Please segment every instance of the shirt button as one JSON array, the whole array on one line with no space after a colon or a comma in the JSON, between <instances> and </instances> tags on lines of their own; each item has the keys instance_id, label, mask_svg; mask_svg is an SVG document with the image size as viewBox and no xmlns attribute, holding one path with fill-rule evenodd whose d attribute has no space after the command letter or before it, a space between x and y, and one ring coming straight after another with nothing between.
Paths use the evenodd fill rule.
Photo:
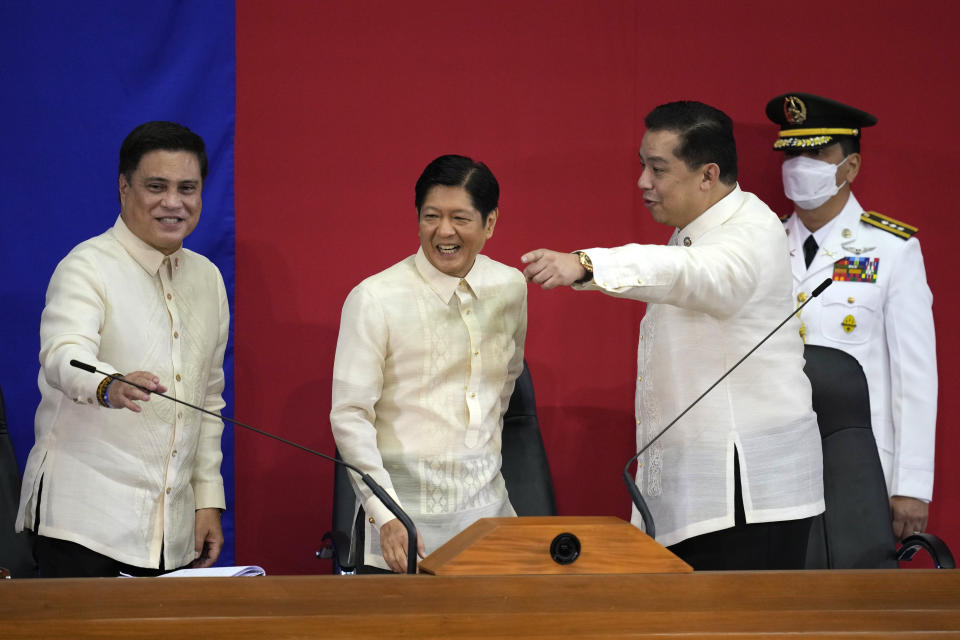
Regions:
<instances>
[{"instance_id":1,"label":"shirt button","mask_svg":"<svg viewBox=\"0 0 960 640\"><path fill-rule=\"evenodd\" d=\"M182 379L180 374L175 375L176 381L180 382Z\"/></svg>"},{"instance_id":2,"label":"shirt button","mask_svg":"<svg viewBox=\"0 0 960 640\"><path fill-rule=\"evenodd\" d=\"M640 285L642 284L642 279L637 279L637 284Z\"/></svg>"},{"instance_id":3,"label":"shirt button","mask_svg":"<svg viewBox=\"0 0 960 640\"><path fill-rule=\"evenodd\" d=\"M178 450L173 450L171 455L173 456L171 457L176 457L178 452L176 451Z\"/></svg>"},{"instance_id":4,"label":"shirt button","mask_svg":"<svg viewBox=\"0 0 960 640\"><path fill-rule=\"evenodd\" d=\"M370 524L375 524L375 520L374 517L369 517L368 521L369 521Z\"/></svg>"},{"instance_id":5,"label":"shirt button","mask_svg":"<svg viewBox=\"0 0 960 640\"><path fill-rule=\"evenodd\" d=\"M466 315L470 315L471 314L471 310L469 309L468 308L465 312Z\"/></svg>"},{"instance_id":6,"label":"shirt button","mask_svg":"<svg viewBox=\"0 0 960 640\"><path fill-rule=\"evenodd\" d=\"M683 246L687 247L691 246L692 242L690 238L691 237L684 237L683 242Z\"/></svg>"},{"instance_id":7,"label":"shirt button","mask_svg":"<svg viewBox=\"0 0 960 640\"><path fill-rule=\"evenodd\" d=\"M807 299L807 295L805 292L801 292L797 294L797 301L802 303L803 302Z\"/></svg>"},{"instance_id":8,"label":"shirt button","mask_svg":"<svg viewBox=\"0 0 960 640\"><path fill-rule=\"evenodd\" d=\"M855 298L853 296L849 296L851 297L848 297L848 303L852 304L855 302Z\"/></svg>"},{"instance_id":9,"label":"shirt button","mask_svg":"<svg viewBox=\"0 0 960 640\"><path fill-rule=\"evenodd\" d=\"M642 376L638 376L637 379L638 382L642 381Z\"/></svg>"},{"instance_id":10,"label":"shirt button","mask_svg":"<svg viewBox=\"0 0 960 640\"><path fill-rule=\"evenodd\" d=\"M172 294L169 294L169 292L166 296L167 299L170 300L172 299Z\"/></svg>"},{"instance_id":11,"label":"shirt button","mask_svg":"<svg viewBox=\"0 0 960 640\"><path fill-rule=\"evenodd\" d=\"M471 393L471 398L475 398L476 397L476 393Z\"/></svg>"},{"instance_id":12,"label":"shirt button","mask_svg":"<svg viewBox=\"0 0 960 640\"><path fill-rule=\"evenodd\" d=\"M168 496L171 492L171 488L168 487L165 492Z\"/></svg>"},{"instance_id":13,"label":"shirt button","mask_svg":"<svg viewBox=\"0 0 960 640\"><path fill-rule=\"evenodd\" d=\"M479 355L479 351L474 351L474 356L478 356Z\"/></svg>"},{"instance_id":14,"label":"shirt button","mask_svg":"<svg viewBox=\"0 0 960 640\"><path fill-rule=\"evenodd\" d=\"M173 336L176 340L179 336L179 335L177 331L176 330L173 335Z\"/></svg>"},{"instance_id":15,"label":"shirt button","mask_svg":"<svg viewBox=\"0 0 960 640\"><path fill-rule=\"evenodd\" d=\"M637 419L636 422L637 425L640 425L641 424L641 420Z\"/></svg>"}]
</instances>

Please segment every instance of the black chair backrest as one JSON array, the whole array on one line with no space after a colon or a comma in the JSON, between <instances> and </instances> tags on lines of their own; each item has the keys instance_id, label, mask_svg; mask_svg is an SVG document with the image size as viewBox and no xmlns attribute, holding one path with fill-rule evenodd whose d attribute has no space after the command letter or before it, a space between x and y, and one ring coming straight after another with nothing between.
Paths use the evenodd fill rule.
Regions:
<instances>
[{"instance_id":1,"label":"black chair backrest","mask_svg":"<svg viewBox=\"0 0 960 640\"><path fill-rule=\"evenodd\" d=\"M518 516L538 516L557 515L551 475L538 421L533 382L527 365L524 361L524 368L516 383L504 420L502 439L502 473L511 502Z\"/></svg>"},{"instance_id":2,"label":"black chair backrest","mask_svg":"<svg viewBox=\"0 0 960 640\"><path fill-rule=\"evenodd\" d=\"M897 568L896 544L892 529L889 502L883 472L871 426L869 395L866 378L860 365L854 357L840 350L816 345L806 345L804 370L811 382L814 409L817 414L823 446L825 513L814 521L808 547L807 568Z\"/></svg>"}]
</instances>

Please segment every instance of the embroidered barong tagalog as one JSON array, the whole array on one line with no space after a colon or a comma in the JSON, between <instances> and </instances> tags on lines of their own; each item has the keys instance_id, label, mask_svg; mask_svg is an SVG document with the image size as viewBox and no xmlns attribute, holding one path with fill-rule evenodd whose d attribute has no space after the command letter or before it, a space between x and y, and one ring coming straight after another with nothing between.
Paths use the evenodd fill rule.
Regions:
<instances>
[{"instance_id":1,"label":"embroidered barong tagalog","mask_svg":"<svg viewBox=\"0 0 960 640\"><path fill-rule=\"evenodd\" d=\"M836 281L867 282L876 282L879 263L879 258L861 257L846 257L834 263L834 269L832 279Z\"/></svg>"}]
</instances>

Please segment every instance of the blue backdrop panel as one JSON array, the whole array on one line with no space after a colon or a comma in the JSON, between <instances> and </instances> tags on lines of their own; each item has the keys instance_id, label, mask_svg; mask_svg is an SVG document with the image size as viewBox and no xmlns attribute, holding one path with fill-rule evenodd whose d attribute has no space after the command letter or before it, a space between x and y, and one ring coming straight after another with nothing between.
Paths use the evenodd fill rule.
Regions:
<instances>
[{"instance_id":1,"label":"blue backdrop panel","mask_svg":"<svg viewBox=\"0 0 960 640\"><path fill-rule=\"evenodd\" d=\"M235 109L235 14L233 0L140 3L127 0L91 2L6 0L0 3L0 70L4 139L0 165L4 195L0 202L0 307L4 361L0 381L7 402L8 420L21 472L33 438L33 416L39 400L37 385L40 317L47 283L57 262L76 244L111 227L119 211L117 195L117 156L122 139L138 124L155 118L183 123L206 139L211 171L203 190L203 218L185 245L213 260L221 268L232 302L234 286L234 247L233 156ZM220 564L233 564L233 432L225 429L223 473L227 488L228 510L224 517L226 544ZM233 336L226 354L226 415L233 413Z\"/></svg>"}]
</instances>

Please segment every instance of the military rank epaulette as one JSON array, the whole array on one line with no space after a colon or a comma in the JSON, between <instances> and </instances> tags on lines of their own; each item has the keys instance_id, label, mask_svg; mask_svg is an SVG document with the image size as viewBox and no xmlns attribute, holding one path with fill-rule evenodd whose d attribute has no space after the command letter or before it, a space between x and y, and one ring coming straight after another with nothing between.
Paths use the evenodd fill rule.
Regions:
<instances>
[{"instance_id":1,"label":"military rank epaulette","mask_svg":"<svg viewBox=\"0 0 960 640\"><path fill-rule=\"evenodd\" d=\"M915 227L874 211L866 211L861 216L861 221L889 232L903 239L909 239L919 230Z\"/></svg>"}]
</instances>

